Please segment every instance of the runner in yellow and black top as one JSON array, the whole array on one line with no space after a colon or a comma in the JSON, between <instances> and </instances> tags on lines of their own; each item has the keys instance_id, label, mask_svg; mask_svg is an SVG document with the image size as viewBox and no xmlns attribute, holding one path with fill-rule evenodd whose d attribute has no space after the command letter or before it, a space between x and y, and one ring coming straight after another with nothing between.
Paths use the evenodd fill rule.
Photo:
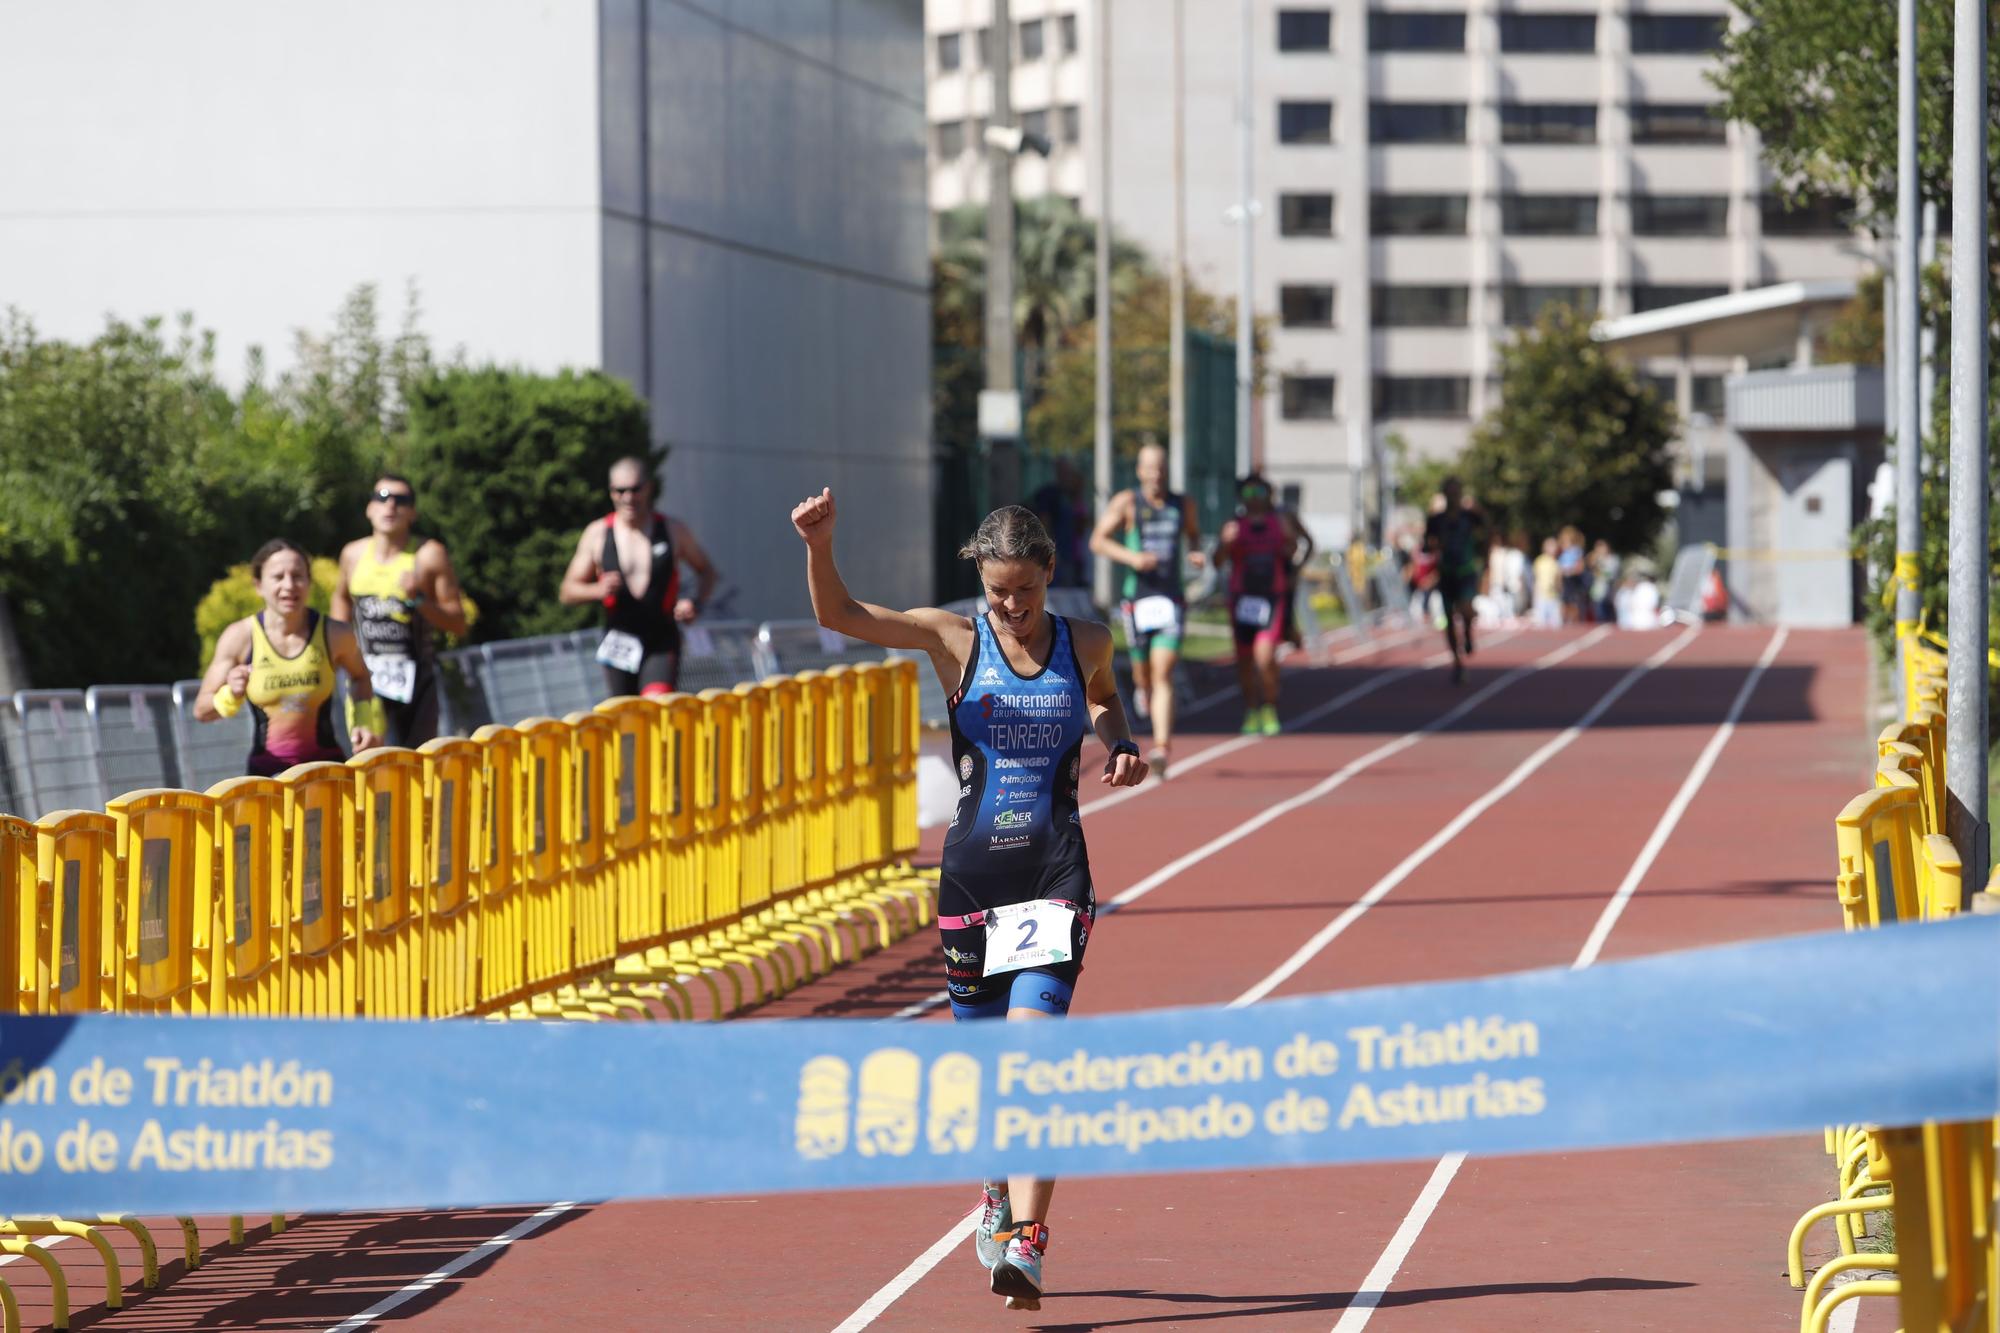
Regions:
<instances>
[{"instance_id":1,"label":"runner in yellow and black top","mask_svg":"<svg viewBox=\"0 0 2000 1333\"><path fill-rule=\"evenodd\" d=\"M214 722L234 715L248 701L256 724L246 771L255 776L273 776L298 763L345 760L332 717L336 667L349 675L349 738L357 752L380 744L380 705L373 699L369 672L355 636L346 624L326 618L307 604L311 583L309 559L301 548L283 538L266 543L251 560L251 572L266 606L258 614L230 624L222 633L193 707L197 721Z\"/></svg>"},{"instance_id":2,"label":"runner in yellow and black top","mask_svg":"<svg viewBox=\"0 0 2000 1333\"><path fill-rule=\"evenodd\" d=\"M1154 744L1146 760L1161 781L1167 778L1174 721L1173 677L1186 629L1187 612L1181 561L1198 568L1204 563L1197 515L1186 497L1167 490L1168 450L1154 441L1142 445L1136 460L1137 487L1114 494L1097 524L1090 543L1093 554L1124 566L1121 608L1132 673L1135 705L1140 716L1150 718Z\"/></svg>"},{"instance_id":3,"label":"runner in yellow and black top","mask_svg":"<svg viewBox=\"0 0 2000 1333\"><path fill-rule=\"evenodd\" d=\"M347 544L340 556L340 573L331 604L331 618L351 624L359 638L385 718L384 744L414 749L438 734L439 688L434 661L433 630L456 635L466 632L467 622L453 565L441 541L413 536L416 502L413 483L400 475L385 473L376 479L366 508L373 535Z\"/></svg>"}]
</instances>

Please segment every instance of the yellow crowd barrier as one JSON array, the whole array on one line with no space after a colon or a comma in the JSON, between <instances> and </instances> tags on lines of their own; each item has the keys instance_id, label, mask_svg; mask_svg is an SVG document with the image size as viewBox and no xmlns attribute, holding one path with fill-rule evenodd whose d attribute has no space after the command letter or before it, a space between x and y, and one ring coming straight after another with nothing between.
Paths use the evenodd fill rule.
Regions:
<instances>
[{"instance_id":1,"label":"yellow crowd barrier","mask_svg":"<svg viewBox=\"0 0 2000 1333\"><path fill-rule=\"evenodd\" d=\"M1868 1296L1895 1297L1905 1333L1955 1333L2000 1327L2000 1253L1991 1230L1996 1207L1995 1120L1906 1127L1841 1126L1828 1129L1824 1143L1835 1164L1835 1195L1802 1214L1788 1242L1787 1265L1793 1286L1804 1290L1799 1326L1808 1333L1824 1329L1838 1306ZM1836 818L1837 898L1846 929L1866 929L1895 922L1939 921L1959 913L1966 900L1961 859L1944 830L1947 754L1945 742L1946 664L1943 641L1927 632L1905 639L1905 715L1878 735L1874 788L1852 799ZM1807 1278L1804 1245L1813 1226L1831 1220L1841 1251ZM1894 1248L1865 1248L1871 1216L1894 1213ZM1977 898L2000 904L2000 875ZM1866 1033L1855 1033L1857 1058L1866 1058Z\"/></svg>"},{"instance_id":2,"label":"yellow crowd barrier","mask_svg":"<svg viewBox=\"0 0 2000 1333\"><path fill-rule=\"evenodd\" d=\"M902 660L661 699L612 699L590 712L481 728L474 737L364 753L345 763L302 764L275 778L230 778L207 791L147 790L120 795L100 811L59 811L33 822L0 815L0 990L12 1012L377 1018L556 1017L582 1020L717 1017L775 995L931 919L930 884L903 861L915 847L916 665ZM155 1246L144 1225L122 1216L61 1219L0 1216L0 1254L27 1258L50 1273L58 1327L68 1326L71 1283L37 1237L76 1236L102 1264L106 1305L119 1305L125 1276L103 1230L118 1227L139 1239L142 1284L157 1281ZM179 1218L188 1268L201 1260L199 1231ZM0 1282L0 1324L20 1326L12 1291Z\"/></svg>"}]
</instances>

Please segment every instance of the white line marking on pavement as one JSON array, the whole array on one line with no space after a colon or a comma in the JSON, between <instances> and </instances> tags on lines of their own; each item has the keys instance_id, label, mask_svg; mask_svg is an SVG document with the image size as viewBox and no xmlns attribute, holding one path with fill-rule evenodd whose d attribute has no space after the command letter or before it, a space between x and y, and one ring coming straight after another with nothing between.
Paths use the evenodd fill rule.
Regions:
<instances>
[{"instance_id":1,"label":"white line marking on pavement","mask_svg":"<svg viewBox=\"0 0 2000 1333\"><path fill-rule=\"evenodd\" d=\"M1684 815L1732 734L1756 687L1788 637L1782 626L1774 635L1735 696L1722 724L1707 743L1600 917L1571 967L1579 971L1593 965L1627 903ZM1359 1333L1366 1327L1464 1159L1465 1153L1452 1153L1441 1159L1389 1244L1373 1266L1332 1333ZM1854 1301L1842 1308L1853 1309Z\"/></svg>"},{"instance_id":2,"label":"white line marking on pavement","mask_svg":"<svg viewBox=\"0 0 2000 1333\"><path fill-rule=\"evenodd\" d=\"M1560 663L1598 643L1611 632L1602 626L1529 663L1511 669L1437 718L1347 764L1311 788L1247 820L1120 893L1101 909L1107 913L1115 911L1286 813L1327 794L1373 764L1411 747L1427 736L1441 730L1519 679ZM836 1328L835 1333L859 1333L916 1283L963 1239L969 1218L962 1220ZM894 1018L913 1017L939 1005L949 997L941 992L899 1012ZM1373 680L1320 707L1328 711L1360 690L1380 686ZM1398 668L1396 672L1407 675L1411 668Z\"/></svg>"},{"instance_id":3,"label":"white line marking on pavement","mask_svg":"<svg viewBox=\"0 0 2000 1333\"><path fill-rule=\"evenodd\" d=\"M1481 815L1523 784L1532 775L1585 732L1638 681L1679 652L1700 632L1693 626L1644 661L1626 672L1584 715L1521 762L1508 776L1463 810L1434 835L1373 884L1360 898L1324 927L1260 983L1231 1003L1231 1007L1242 1007L1262 999L1309 962Z\"/></svg>"},{"instance_id":4,"label":"white line marking on pavement","mask_svg":"<svg viewBox=\"0 0 2000 1333\"><path fill-rule=\"evenodd\" d=\"M561 1214L578 1206L570 1201L553 1204L522 1220L506 1231L398 1290L359 1313L327 1329L325 1333L354 1333L479 1261L536 1231Z\"/></svg>"}]
</instances>

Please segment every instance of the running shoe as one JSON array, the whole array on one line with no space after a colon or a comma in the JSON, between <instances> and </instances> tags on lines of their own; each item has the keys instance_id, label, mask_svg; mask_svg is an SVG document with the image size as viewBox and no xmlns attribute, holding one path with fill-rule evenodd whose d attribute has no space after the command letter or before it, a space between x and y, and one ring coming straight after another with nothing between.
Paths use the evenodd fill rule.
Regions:
<instances>
[{"instance_id":1,"label":"running shoe","mask_svg":"<svg viewBox=\"0 0 2000 1333\"><path fill-rule=\"evenodd\" d=\"M1007 1297L1006 1309L1036 1311L1040 1309L1043 1286L1043 1260L1048 1241L1048 1229L1037 1222L1023 1228L1001 1233L1005 1238L1005 1248L1001 1260L991 1271L990 1291Z\"/></svg>"},{"instance_id":2,"label":"running shoe","mask_svg":"<svg viewBox=\"0 0 2000 1333\"><path fill-rule=\"evenodd\" d=\"M1169 756L1167 751L1155 748L1147 756L1149 775L1157 781L1164 782L1168 780Z\"/></svg>"},{"instance_id":3,"label":"running shoe","mask_svg":"<svg viewBox=\"0 0 2000 1333\"><path fill-rule=\"evenodd\" d=\"M983 1187L980 1220L974 1235L976 1254L983 1267L991 1271L1000 1261L1005 1249L1005 1242L999 1234L1012 1228L1010 1201L1008 1195L995 1193L996 1184L988 1181Z\"/></svg>"},{"instance_id":4,"label":"running shoe","mask_svg":"<svg viewBox=\"0 0 2000 1333\"><path fill-rule=\"evenodd\" d=\"M1260 723L1260 730L1263 735L1272 736L1280 734L1282 728L1275 706L1267 705L1263 708Z\"/></svg>"},{"instance_id":5,"label":"running shoe","mask_svg":"<svg viewBox=\"0 0 2000 1333\"><path fill-rule=\"evenodd\" d=\"M1262 709L1254 706L1246 709L1241 729L1241 735L1253 735L1260 734Z\"/></svg>"}]
</instances>

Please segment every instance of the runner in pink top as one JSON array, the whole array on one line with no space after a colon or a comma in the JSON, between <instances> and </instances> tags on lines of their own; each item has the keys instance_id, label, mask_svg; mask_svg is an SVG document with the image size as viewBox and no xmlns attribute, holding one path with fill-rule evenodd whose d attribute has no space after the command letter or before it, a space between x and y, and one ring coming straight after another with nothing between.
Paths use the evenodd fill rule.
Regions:
<instances>
[{"instance_id":1,"label":"runner in pink top","mask_svg":"<svg viewBox=\"0 0 2000 1333\"><path fill-rule=\"evenodd\" d=\"M1295 564L1300 548L1310 544L1294 517L1273 507L1270 483L1254 472L1242 480L1238 491L1243 508L1221 530L1217 561L1229 571L1230 609L1235 641L1239 683L1245 706L1243 733L1277 734L1280 729L1277 708L1279 693L1277 650L1283 639Z\"/></svg>"}]
</instances>

